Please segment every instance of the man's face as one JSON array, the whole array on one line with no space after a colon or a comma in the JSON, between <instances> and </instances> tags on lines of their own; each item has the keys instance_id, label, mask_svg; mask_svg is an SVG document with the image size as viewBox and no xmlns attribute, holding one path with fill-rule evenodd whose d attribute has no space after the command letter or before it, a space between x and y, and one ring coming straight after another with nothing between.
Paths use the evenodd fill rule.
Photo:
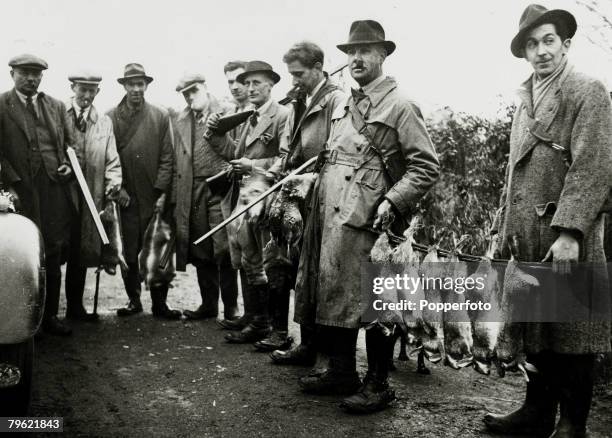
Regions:
<instances>
[{"instance_id":1,"label":"man's face","mask_svg":"<svg viewBox=\"0 0 612 438\"><path fill-rule=\"evenodd\" d=\"M14 67L10 73L15 84L15 88L20 92L28 96L34 95L37 91L43 76L42 70L28 67Z\"/></svg>"},{"instance_id":2,"label":"man's face","mask_svg":"<svg viewBox=\"0 0 612 438\"><path fill-rule=\"evenodd\" d=\"M92 84L74 83L71 87L74 93L75 97L75 101L78 106L82 108L85 108L91 105L99 91L98 85Z\"/></svg>"},{"instance_id":3,"label":"man's face","mask_svg":"<svg viewBox=\"0 0 612 438\"><path fill-rule=\"evenodd\" d=\"M313 68L306 68L300 61L296 60L287 64L288 70L292 77L292 83L294 87L298 87L307 93L310 94L322 79L322 64L317 62Z\"/></svg>"},{"instance_id":4,"label":"man's face","mask_svg":"<svg viewBox=\"0 0 612 438\"><path fill-rule=\"evenodd\" d=\"M247 90L248 97L249 101L257 107L262 105L269 100L271 94L271 90L273 86L273 81L264 73L251 73L246 78L244 84Z\"/></svg>"},{"instance_id":5,"label":"man's face","mask_svg":"<svg viewBox=\"0 0 612 438\"><path fill-rule=\"evenodd\" d=\"M226 76L229 88L232 95L237 102L245 102L247 98L247 91L245 86L236 80L237 76L245 71L242 67L237 69L226 72Z\"/></svg>"},{"instance_id":6,"label":"man's face","mask_svg":"<svg viewBox=\"0 0 612 438\"><path fill-rule=\"evenodd\" d=\"M133 78L128 80L124 83L124 87L126 91L127 97L128 102L134 105L141 105L144 101L144 95L148 85L144 78Z\"/></svg>"},{"instance_id":7,"label":"man's face","mask_svg":"<svg viewBox=\"0 0 612 438\"><path fill-rule=\"evenodd\" d=\"M183 96L186 102L192 110L197 111L203 111L207 107L208 103L208 95L207 90L205 84L199 83L194 86L183 92Z\"/></svg>"},{"instance_id":8,"label":"man's face","mask_svg":"<svg viewBox=\"0 0 612 438\"><path fill-rule=\"evenodd\" d=\"M384 49L376 45L371 44L355 45L347 50L348 64L351 75L356 82L361 86L366 85L375 79L382 75L382 65L385 58Z\"/></svg>"},{"instance_id":9,"label":"man's face","mask_svg":"<svg viewBox=\"0 0 612 438\"><path fill-rule=\"evenodd\" d=\"M525 57L532 66L536 74L541 78L549 76L559 65L568 51L571 44L571 40L562 41L558 34L553 24L543 24L531 30L527 36L525 46Z\"/></svg>"}]
</instances>

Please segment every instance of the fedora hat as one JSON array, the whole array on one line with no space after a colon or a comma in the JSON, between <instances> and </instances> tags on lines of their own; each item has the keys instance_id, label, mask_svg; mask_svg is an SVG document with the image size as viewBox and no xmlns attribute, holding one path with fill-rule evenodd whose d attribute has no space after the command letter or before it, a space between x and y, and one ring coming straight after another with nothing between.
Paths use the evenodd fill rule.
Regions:
<instances>
[{"instance_id":1,"label":"fedora hat","mask_svg":"<svg viewBox=\"0 0 612 438\"><path fill-rule=\"evenodd\" d=\"M135 63L130 63L125 66L124 71L124 76L116 80L123 85L128 79L137 78L144 78L147 83L151 83L154 79L151 77L146 75L144 68L141 64Z\"/></svg>"},{"instance_id":2,"label":"fedora hat","mask_svg":"<svg viewBox=\"0 0 612 438\"><path fill-rule=\"evenodd\" d=\"M247 76L252 73L265 73L272 79L275 84L280 81L280 75L273 71L273 69L271 65L263 61L255 60L246 63L245 71L236 76L236 80L240 83L244 83Z\"/></svg>"},{"instance_id":3,"label":"fedora hat","mask_svg":"<svg viewBox=\"0 0 612 438\"><path fill-rule=\"evenodd\" d=\"M541 24L552 23L552 24L560 22L564 24L568 32L567 38L572 38L576 32L577 24L574 16L567 11L559 9L549 10L543 6L535 4L527 6L521 17L519 23L519 28L518 32L511 42L511 51L514 56L520 58L524 58L523 51L525 44L525 38L530 31Z\"/></svg>"},{"instance_id":4,"label":"fedora hat","mask_svg":"<svg viewBox=\"0 0 612 438\"><path fill-rule=\"evenodd\" d=\"M385 40L385 33L383 27L377 21L371 20L359 20L353 22L350 28L348 42L344 44L337 45L337 48L346 53L350 47L357 45L368 44L381 44L385 47L388 56L395 51L396 46L393 41Z\"/></svg>"}]
</instances>

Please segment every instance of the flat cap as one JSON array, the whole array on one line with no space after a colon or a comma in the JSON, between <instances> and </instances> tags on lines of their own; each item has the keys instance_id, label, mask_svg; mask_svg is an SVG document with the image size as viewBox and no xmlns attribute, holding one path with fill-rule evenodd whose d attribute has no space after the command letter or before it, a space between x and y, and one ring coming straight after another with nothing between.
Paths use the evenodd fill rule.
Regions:
<instances>
[{"instance_id":1,"label":"flat cap","mask_svg":"<svg viewBox=\"0 0 612 438\"><path fill-rule=\"evenodd\" d=\"M46 61L34 55L28 54L21 54L10 59L8 65L11 67L25 67L37 69L41 70L45 70L49 67Z\"/></svg>"},{"instance_id":2,"label":"flat cap","mask_svg":"<svg viewBox=\"0 0 612 438\"><path fill-rule=\"evenodd\" d=\"M79 72L68 77L68 80L73 83L79 83L93 85L97 85L102 81L102 77L94 73L88 72L82 71L84 72Z\"/></svg>"},{"instance_id":3,"label":"flat cap","mask_svg":"<svg viewBox=\"0 0 612 438\"><path fill-rule=\"evenodd\" d=\"M176 92L182 93L193 87L195 85L199 83L206 83L205 77L201 74L197 73L187 73L181 78L176 87Z\"/></svg>"}]
</instances>

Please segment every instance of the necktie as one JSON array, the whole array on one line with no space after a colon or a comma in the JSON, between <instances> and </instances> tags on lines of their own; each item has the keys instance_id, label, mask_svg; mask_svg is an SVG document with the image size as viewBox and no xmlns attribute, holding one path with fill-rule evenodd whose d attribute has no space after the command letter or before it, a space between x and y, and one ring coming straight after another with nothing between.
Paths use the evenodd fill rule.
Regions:
<instances>
[{"instance_id":1,"label":"necktie","mask_svg":"<svg viewBox=\"0 0 612 438\"><path fill-rule=\"evenodd\" d=\"M367 97L362 88L358 89L360 90L351 89L351 93L355 103L359 103L359 102Z\"/></svg>"},{"instance_id":2,"label":"necktie","mask_svg":"<svg viewBox=\"0 0 612 438\"><path fill-rule=\"evenodd\" d=\"M252 127L254 127L257 125L258 121L258 117L259 115L258 111L256 111L250 116L249 121Z\"/></svg>"},{"instance_id":3,"label":"necktie","mask_svg":"<svg viewBox=\"0 0 612 438\"><path fill-rule=\"evenodd\" d=\"M80 131L84 133L86 130L86 123L84 119L84 116L85 108L81 108L77 119L77 127L79 130Z\"/></svg>"},{"instance_id":4,"label":"necktie","mask_svg":"<svg viewBox=\"0 0 612 438\"><path fill-rule=\"evenodd\" d=\"M26 99L26 108L31 114L34 118L34 119L38 119L38 115L34 106L33 101L31 96L27 96Z\"/></svg>"},{"instance_id":5,"label":"necktie","mask_svg":"<svg viewBox=\"0 0 612 438\"><path fill-rule=\"evenodd\" d=\"M203 115L202 111L194 111L194 115L196 123L201 123L202 119L203 119Z\"/></svg>"}]
</instances>

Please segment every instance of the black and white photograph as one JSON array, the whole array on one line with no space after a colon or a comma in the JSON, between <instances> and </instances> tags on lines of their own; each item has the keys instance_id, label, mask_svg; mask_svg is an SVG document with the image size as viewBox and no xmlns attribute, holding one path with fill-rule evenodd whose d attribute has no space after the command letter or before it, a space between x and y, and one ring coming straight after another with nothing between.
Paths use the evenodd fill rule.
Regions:
<instances>
[{"instance_id":1,"label":"black and white photograph","mask_svg":"<svg viewBox=\"0 0 612 438\"><path fill-rule=\"evenodd\" d=\"M0 432L46 437L237 437L477 437L612 438L612 0L436 0L429 2L393 0L235 0L231 1L33 0L7 3L0 32L0 172Z\"/></svg>"}]
</instances>

